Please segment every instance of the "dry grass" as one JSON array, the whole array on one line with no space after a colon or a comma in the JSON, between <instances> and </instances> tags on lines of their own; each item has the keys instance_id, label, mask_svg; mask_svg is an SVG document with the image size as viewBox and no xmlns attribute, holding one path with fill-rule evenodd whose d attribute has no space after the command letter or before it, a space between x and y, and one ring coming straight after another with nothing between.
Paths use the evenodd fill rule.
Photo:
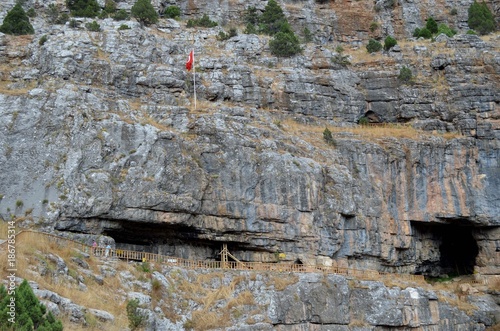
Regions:
<instances>
[{"instance_id":1,"label":"dry grass","mask_svg":"<svg viewBox=\"0 0 500 331\"><path fill-rule=\"evenodd\" d=\"M498 31L495 32L491 33L487 35L481 36L480 37L483 41L492 43L493 45L491 46L495 46L498 48L497 44L493 43L500 38L500 32Z\"/></svg>"},{"instance_id":2,"label":"dry grass","mask_svg":"<svg viewBox=\"0 0 500 331\"><path fill-rule=\"evenodd\" d=\"M30 81L26 83L24 83L22 88L13 88L12 86L12 82L10 81L0 81L0 94L2 94L10 96L18 96L25 95L34 88L35 88L37 83L34 81Z\"/></svg>"},{"instance_id":3,"label":"dry grass","mask_svg":"<svg viewBox=\"0 0 500 331\"><path fill-rule=\"evenodd\" d=\"M189 111L189 113L194 115L199 114L199 115L204 114L214 114L220 106L221 105L219 105L207 100L201 99L196 100L196 109L195 106L194 98L189 98L189 102L190 102L186 107Z\"/></svg>"},{"instance_id":4,"label":"dry grass","mask_svg":"<svg viewBox=\"0 0 500 331\"><path fill-rule=\"evenodd\" d=\"M327 124L322 124L310 125L301 123L289 118L281 121L281 125L286 132L294 134L311 143L316 143L326 144L323 139L323 132L326 127L331 131L335 139L335 134L346 133L350 133L356 136L356 138L373 142L377 142L376 139L391 138L403 138L415 140L419 140L433 136L440 136L446 139L451 139L463 136L458 133L441 133L418 130L408 125L391 124L376 126L366 126L342 127L332 127Z\"/></svg>"},{"instance_id":5,"label":"dry grass","mask_svg":"<svg viewBox=\"0 0 500 331\"><path fill-rule=\"evenodd\" d=\"M479 308L465 301L460 299L459 297L455 298L452 298L448 296L444 295L439 294L437 294L439 301L447 303L450 305L455 307L465 312L467 315L472 316Z\"/></svg>"},{"instance_id":6,"label":"dry grass","mask_svg":"<svg viewBox=\"0 0 500 331\"><path fill-rule=\"evenodd\" d=\"M232 299L228 302L227 307L229 309L236 307L238 307L248 305L255 305L255 301L253 293L248 290L244 290L246 291L241 292L236 298Z\"/></svg>"},{"instance_id":7,"label":"dry grass","mask_svg":"<svg viewBox=\"0 0 500 331\"><path fill-rule=\"evenodd\" d=\"M160 123L157 122L154 118L147 114L143 114L140 123L143 125L149 125L154 127L160 130L161 131L165 131L169 130L169 127Z\"/></svg>"},{"instance_id":8,"label":"dry grass","mask_svg":"<svg viewBox=\"0 0 500 331\"><path fill-rule=\"evenodd\" d=\"M299 281L299 277L297 275L293 274L289 273L291 274L286 274L274 275L268 280L270 281L269 285L273 285L276 290L278 291L282 291L286 289L289 285L295 284Z\"/></svg>"},{"instance_id":9,"label":"dry grass","mask_svg":"<svg viewBox=\"0 0 500 331\"><path fill-rule=\"evenodd\" d=\"M34 37L33 35L22 35L18 36L10 35L6 35L7 39L7 45L6 49L27 49L27 46L33 41Z\"/></svg>"},{"instance_id":10,"label":"dry grass","mask_svg":"<svg viewBox=\"0 0 500 331\"><path fill-rule=\"evenodd\" d=\"M5 221L1 221L0 219L0 239L4 239L3 240L7 239L8 229L8 223Z\"/></svg>"},{"instance_id":11,"label":"dry grass","mask_svg":"<svg viewBox=\"0 0 500 331\"><path fill-rule=\"evenodd\" d=\"M254 296L252 292L247 290L237 293L237 287L239 283L247 280L247 276L234 276L229 283L224 283L225 274L220 272L216 272L197 275L193 274L183 275L179 273L170 273L171 283L175 284L173 297L182 297L176 304L183 300L195 301L199 309L191 312L191 317L184 325L185 329L204 330L216 328L224 328L231 325L231 316L238 318L244 311L248 311L257 309ZM185 313L190 314L187 310Z\"/></svg>"},{"instance_id":12,"label":"dry grass","mask_svg":"<svg viewBox=\"0 0 500 331\"><path fill-rule=\"evenodd\" d=\"M129 106L131 110L140 110L142 106L143 103L140 98L133 98L135 99L130 99L128 100Z\"/></svg>"},{"instance_id":13,"label":"dry grass","mask_svg":"<svg viewBox=\"0 0 500 331\"><path fill-rule=\"evenodd\" d=\"M197 310L192 313L192 318L185 323L184 326L186 329L199 330L201 331L213 329L218 329L227 327L231 325L229 316L215 312L211 311Z\"/></svg>"},{"instance_id":14,"label":"dry grass","mask_svg":"<svg viewBox=\"0 0 500 331\"><path fill-rule=\"evenodd\" d=\"M393 67L396 63L395 59L386 55L381 52L372 53L368 53L368 52L365 46L357 48L349 47L345 47L344 54L351 56L351 65L355 66L358 65L365 66L369 66L374 64L378 67L381 65L388 67Z\"/></svg>"},{"instance_id":15,"label":"dry grass","mask_svg":"<svg viewBox=\"0 0 500 331\"><path fill-rule=\"evenodd\" d=\"M36 271L37 266L43 261L47 264L48 269L53 271L56 267L55 263L45 258L48 254L52 254L61 257L66 263L68 268L73 271L78 270L78 266L71 260L72 256L76 258L79 254L70 243L59 244L43 236L35 234L24 235L19 237L16 243L17 276L38 282L40 288L52 291L84 307L108 311L115 316L115 321L112 326L106 325L107 330L123 330L128 322L126 314L125 302L119 293L122 288L118 277L104 279L104 285L99 285L92 279L84 276L87 287L87 291L81 291L75 283L70 282L63 277L51 275L40 276ZM99 274L99 261L92 257L87 262L94 274ZM62 317L66 329L77 330L82 330L83 328L69 321L68 317ZM95 320L95 330L102 329L101 322ZM7 274L6 266L0 272L3 280ZM89 319L94 318L89 315Z\"/></svg>"}]
</instances>

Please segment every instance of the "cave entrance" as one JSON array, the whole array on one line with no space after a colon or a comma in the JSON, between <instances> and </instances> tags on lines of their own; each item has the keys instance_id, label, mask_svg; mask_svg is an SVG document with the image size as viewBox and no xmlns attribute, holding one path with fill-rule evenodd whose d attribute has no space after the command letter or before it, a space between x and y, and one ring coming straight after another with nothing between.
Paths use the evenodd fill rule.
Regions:
<instances>
[{"instance_id":1,"label":"cave entrance","mask_svg":"<svg viewBox=\"0 0 500 331\"><path fill-rule=\"evenodd\" d=\"M459 275L466 274L473 274L476 262L476 258L478 254L478 245L472 234L474 228L463 226L455 226L453 227L447 226L443 229L441 246L439 248L441 253L440 264L443 269L446 273Z\"/></svg>"},{"instance_id":2,"label":"cave entrance","mask_svg":"<svg viewBox=\"0 0 500 331\"><path fill-rule=\"evenodd\" d=\"M104 228L102 234L112 237L115 240L117 249L145 252L187 259L198 260L216 260L220 251L220 243L206 239L199 229L192 227L184 226L177 224L169 224L147 223L120 221L115 221L113 228Z\"/></svg>"},{"instance_id":3,"label":"cave entrance","mask_svg":"<svg viewBox=\"0 0 500 331\"><path fill-rule=\"evenodd\" d=\"M475 230L473 226L464 224L436 223L412 222L415 238L420 241L421 250L420 255L421 264L417 268L417 273L423 274L428 276L435 277L445 274L450 276L467 275L474 273L474 268L479 250L474 234Z\"/></svg>"}]
</instances>

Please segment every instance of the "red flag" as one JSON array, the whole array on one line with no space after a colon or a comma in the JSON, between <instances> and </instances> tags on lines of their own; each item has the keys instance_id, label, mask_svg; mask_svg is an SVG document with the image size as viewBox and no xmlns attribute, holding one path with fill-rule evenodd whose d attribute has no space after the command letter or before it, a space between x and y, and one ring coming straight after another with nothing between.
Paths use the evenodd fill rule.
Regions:
<instances>
[{"instance_id":1,"label":"red flag","mask_svg":"<svg viewBox=\"0 0 500 331\"><path fill-rule=\"evenodd\" d=\"M186 68L188 71L191 70L194 62L194 50L192 50L189 55L188 59L186 63Z\"/></svg>"}]
</instances>

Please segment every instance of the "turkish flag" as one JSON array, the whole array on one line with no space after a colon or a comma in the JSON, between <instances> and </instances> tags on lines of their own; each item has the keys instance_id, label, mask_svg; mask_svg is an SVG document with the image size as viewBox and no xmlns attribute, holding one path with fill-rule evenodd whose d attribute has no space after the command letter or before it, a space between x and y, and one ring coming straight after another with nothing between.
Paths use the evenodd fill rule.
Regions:
<instances>
[{"instance_id":1,"label":"turkish flag","mask_svg":"<svg viewBox=\"0 0 500 331\"><path fill-rule=\"evenodd\" d=\"M186 63L186 68L188 71L191 70L194 62L194 50L192 50L189 55L188 59Z\"/></svg>"}]
</instances>

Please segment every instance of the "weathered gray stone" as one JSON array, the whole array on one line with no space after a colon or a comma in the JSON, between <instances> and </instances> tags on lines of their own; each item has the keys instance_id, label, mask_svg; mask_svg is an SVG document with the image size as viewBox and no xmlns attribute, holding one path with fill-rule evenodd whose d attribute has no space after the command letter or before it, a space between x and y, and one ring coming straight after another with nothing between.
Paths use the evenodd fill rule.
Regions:
<instances>
[{"instance_id":1,"label":"weathered gray stone","mask_svg":"<svg viewBox=\"0 0 500 331\"><path fill-rule=\"evenodd\" d=\"M50 231L72 232L68 237L90 244L96 238L101 246L112 242L113 247L146 250L175 257L216 260L222 243L230 243L233 254L245 261L275 261L277 252L285 253L287 264L298 260L305 264L345 263L360 268L439 275L451 271L441 261L443 236L457 224L466 227L479 250L471 268L489 275L499 274L500 264L497 249L500 202L498 106L500 102L498 37L458 35L439 44L418 41L411 48L402 47L396 56L379 55L360 60L352 55L350 66L339 68L331 62L337 42L363 47L370 36L373 13L356 2L344 7L336 3L322 4L312 1L282 4L296 32L308 26L319 46L309 42L300 56L280 59L269 54L268 36L240 34L223 43L215 38L222 28L187 30L182 22L163 20L156 26L142 27L137 21L126 21L131 30L117 30L122 22L99 20L103 31L94 34L82 28L90 19L78 18L81 28L48 25L43 14L32 19L37 29L34 37L14 37L0 34L0 55L3 65L0 99L0 195L0 216L7 220L13 214ZM371 285L369 292L357 288L353 298L371 300L376 293L388 298L386 310L369 311L369 322L412 327L434 319L433 308L414 309L407 294ZM394 15L389 3L378 1L380 30L403 39L424 24L423 16L443 12L442 4L411 2L398 3L402 15ZM309 125L353 127L362 116L381 122L404 122L428 132L417 132L413 138L367 138L347 132L334 133L332 144L323 143L321 131ZM221 23L242 22L242 12L252 4L262 11L265 2L229 2L216 6L204 0L181 4L184 20L207 14ZM302 311L308 305L281 298L288 311L279 311L279 318L309 327L292 314L308 320L328 321L331 310ZM475 327L462 314L448 313L454 307L442 307L444 316L443 329ZM193 75L185 70L186 55L195 48L198 107L194 112ZM401 65L409 66L418 79L404 86L397 78ZM468 3L459 2L456 28L465 29ZM315 299L301 292L303 298L320 305L335 299L335 292L332 299ZM15 2L10 0L0 3L0 19ZM128 285L150 290L148 284L130 279ZM439 136L447 131L463 134L452 140ZM55 257L56 270L67 273L64 265ZM134 1L121 1L118 7L130 9ZM157 11L169 4L161 1L152 1ZM50 270L41 262L37 269L42 276ZM316 284L307 286L314 294L324 288ZM42 34L49 36L44 46L38 43ZM36 3L41 13L50 3ZM103 277L88 275L104 285ZM427 298L429 308L437 300ZM345 53L355 53L347 45ZM336 321L344 317L332 314Z\"/></svg>"},{"instance_id":2,"label":"weathered gray stone","mask_svg":"<svg viewBox=\"0 0 500 331\"><path fill-rule=\"evenodd\" d=\"M142 293L138 292L128 292L127 295L129 300L133 300L137 299L138 300L140 305L147 305L151 303L151 297Z\"/></svg>"},{"instance_id":3,"label":"weathered gray stone","mask_svg":"<svg viewBox=\"0 0 500 331\"><path fill-rule=\"evenodd\" d=\"M98 320L105 322L113 322L115 318L114 317L113 315L108 312L102 310L92 309L88 309L88 312L95 316Z\"/></svg>"},{"instance_id":4,"label":"weathered gray stone","mask_svg":"<svg viewBox=\"0 0 500 331\"><path fill-rule=\"evenodd\" d=\"M301 279L301 283L286 288L283 292L277 291L273 301L274 305L271 309L276 311L276 316L273 320L273 324L297 324L305 322L316 324L349 324L349 289L345 278L339 277L329 277L322 281L318 277L320 275L304 275Z\"/></svg>"}]
</instances>

